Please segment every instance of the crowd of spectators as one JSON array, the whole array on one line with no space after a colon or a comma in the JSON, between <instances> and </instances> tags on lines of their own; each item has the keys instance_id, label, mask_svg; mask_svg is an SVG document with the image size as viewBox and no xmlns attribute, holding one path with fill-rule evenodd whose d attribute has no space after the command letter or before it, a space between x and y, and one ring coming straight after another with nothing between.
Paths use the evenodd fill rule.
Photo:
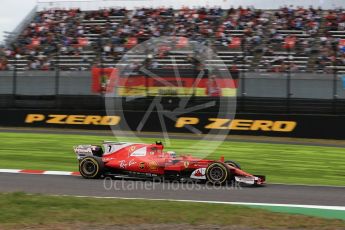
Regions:
<instances>
[{"instance_id":1,"label":"crowd of spectators","mask_svg":"<svg viewBox=\"0 0 345 230\"><path fill-rule=\"evenodd\" d=\"M304 31L309 34L314 35L317 33L320 26L323 11L320 9L315 9L311 7L309 9L305 9L301 7L297 7L297 9L290 7L283 7L274 13L273 16L272 29L276 31L277 30L300 30Z\"/></svg>"},{"instance_id":2,"label":"crowd of spectators","mask_svg":"<svg viewBox=\"0 0 345 230\"><path fill-rule=\"evenodd\" d=\"M342 9L338 9L334 10L330 10L325 16L326 22L325 27L326 31L344 31L345 29L345 11Z\"/></svg>"},{"instance_id":3,"label":"crowd of spectators","mask_svg":"<svg viewBox=\"0 0 345 230\"><path fill-rule=\"evenodd\" d=\"M49 70L55 68L58 56L77 57L91 65L104 60L117 62L127 50L135 45L152 37L171 36L180 36L187 37L189 41L195 41L221 49L241 49L245 46L245 55L277 56L272 59L259 61L267 71L274 71L279 72L287 69L299 71L294 62L286 62L287 57L276 55L277 50L286 50L285 44L287 38L295 36L293 54L310 56L316 53L315 62L315 70L328 72L326 66L335 65L345 65L344 51L334 49L341 39L332 37L328 32L333 30L340 31L345 30L345 11L341 10L324 11L320 9L295 7L283 7L274 11L267 11L241 7L226 10L218 8L183 8L177 11L170 8L141 8L130 11L123 8L113 9L102 9L94 11L81 11L77 9L51 9L37 13L33 19L9 47L0 47L0 70L11 70L20 62L23 69L32 70ZM302 32L304 36L300 37L285 31L293 31ZM153 60L151 66L158 68L159 64ZM169 53L165 50L159 54L163 56ZM324 27L320 36L322 22ZM239 64L235 60L233 65Z\"/></svg>"},{"instance_id":4,"label":"crowd of spectators","mask_svg":"<svg viewBox=\"0 0 345 230\"><path fill-rule=\"evenodd\" d=\"M237 9L232 8L227 11L226 17L222 24L219 27L217 36L222 45L229 46L233 41L237 33L242 33L245 39L245 43L251 48L261 44L263 38L270 20L270 13L266 11L257 10L250 8L243 8L241 7Z\"/></svg>"}]
</instances>

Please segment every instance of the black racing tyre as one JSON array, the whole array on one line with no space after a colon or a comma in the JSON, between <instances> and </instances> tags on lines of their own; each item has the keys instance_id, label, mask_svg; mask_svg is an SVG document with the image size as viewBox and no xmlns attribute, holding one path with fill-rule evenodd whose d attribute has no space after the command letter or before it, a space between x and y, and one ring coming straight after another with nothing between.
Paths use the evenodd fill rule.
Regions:
<instances>
[{"instance_id":1,"label":"black racing tyre","mask_svg":"<svg viewBox=\"0 0 345 230\"><path fill-rule=\"evenodd\" d=\"M228 165L232 166L236 168L241 169L241 168L240 164L234 161L230 160L223 162Z\"/></svg>"},{"instance_id":2,"label":"black racing tyre","mask_svg":"<svg viewBox=\"0 0 345 230\"><path fill-rule=\"evenodd\" d=\"M104 163L100 157L86 157L81 160L80 159L79 167L79 171L82 177L86 178L87 179L95 179L99 178L103 175L104 171Z\"/></svg>"},{"instance_id":3,"label":"black racing tyre","mask_svg":"<svg viewBox=\"0 0 345 230\"><path fill-rule=\"evenodd\" d=\"M220 185L224 184L227 180L230 174L230 173L229 169L225 166L225 164L218 162L214 162L207 167L205 174L208 182L212 182L211 183L216 185Z\"/></svg>"}]
</instances>

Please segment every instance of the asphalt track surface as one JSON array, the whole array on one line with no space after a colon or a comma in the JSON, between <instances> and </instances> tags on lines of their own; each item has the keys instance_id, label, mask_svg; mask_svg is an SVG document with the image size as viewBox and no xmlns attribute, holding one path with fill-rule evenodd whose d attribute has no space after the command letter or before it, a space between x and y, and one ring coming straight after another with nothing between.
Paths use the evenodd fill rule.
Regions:
<instances>
[{"instance_id":1,"label":"asphalt track surface","mask_svg":"<svg viewBox=\"0 0 345 230\"><path fill-rule=\"evenodd\" d=\"M206 201L241 202L287 204L320 205L335 206L345 206L345 187L306 186L294 185L268 185L261 187L218 186L216 187L203 184L193 185L189 183L153 182L154 181L111 179L107 180L102 179L92 180L88 180L78 176L35 175L27 174L22 174L0 173L0 192L16 192L39 193L53 195L95 196L102 197L148 198L153 199L199 200Z\"/></svg>"},{"instance_id":2,"label":"asphalt track surface","mask_svg":"<svg viewBox=\"0 0 345 230\"><path fill-rule=\"evenodd\" d=\"M235 202L265 203L280 204L322 205L333 206L345 206L345 187L289 185L269 184L262 187L252 187L222 186L214 187L201 184L195 185L188 183L178 183L158 182L135 180L122 180L118 179L105 181L101 179L97 180L87 180L77 176L38 175L22 174L0 173L0 192L17 192L38 193L56 195L65 195L86 196L109 197L139 198L162 199L191 200L212 201ZM1 128L0 132L56 133L73 134L106 134L103 132L68 131L44 130L26 130ZM320 144L310 143L310 145L317 145L328 146L328 144ZM144 137L155 137L152 133ZM336 143L336 147L342 147L342 144ZM175 138L181 138L180 135ZM302 144L298 142L295 144Z\"/></svg>"}]
</instances>

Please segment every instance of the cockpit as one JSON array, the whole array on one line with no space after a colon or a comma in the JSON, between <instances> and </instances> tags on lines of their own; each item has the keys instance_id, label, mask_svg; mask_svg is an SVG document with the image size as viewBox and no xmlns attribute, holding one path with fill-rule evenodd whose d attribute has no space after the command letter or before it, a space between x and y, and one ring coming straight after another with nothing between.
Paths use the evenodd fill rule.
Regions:
<instances>
[{"instance_id":1,"label":"cockpit","mask_svg":"<svg viewBox=\"0 0 345 230\"><path fill-rule=\"evenodd\" d=\"M168 156L169 157L174 158L178 157L177 156L176 152L172 151L168 151L166 152Z\"/></svg>"}]
</instances>

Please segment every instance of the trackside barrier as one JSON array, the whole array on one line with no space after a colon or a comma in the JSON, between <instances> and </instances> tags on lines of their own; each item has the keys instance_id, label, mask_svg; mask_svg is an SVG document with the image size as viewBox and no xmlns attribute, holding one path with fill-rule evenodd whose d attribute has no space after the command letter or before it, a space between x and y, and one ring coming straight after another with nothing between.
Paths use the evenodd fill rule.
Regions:
<instances>
[{"instance_id":1,"label":"trackside barrier","mask_svg":"<svg viewBox=\"0 0 345 230\"><path fill-rule=\"evenodd\" d=\"M216 131L221 133L230 131L230 135L234 134L239 135L257 135L287 137L319 138L332 139L345 139L345 115L324 115L262 114L236 114L235 119L229 119L217 115L217 113L191 113L180 115L172 113L170 115L176 115L176 119L163 118L165 127L168 132L183 133L193 133L187 126L191 126L205 134L212 133ZM145 112L143 111L114 111L111 115L107 115L105 111L93 111L89 110L69 111L45 110L5 109L1 111L0 120L0 126L15 127L39 127L70 128L104 130L109 130L111 126L116 129L129 131L137 129ZM157 112L152 112L142 127L142 131L153 132L161 132L162 129Z\"/></svg>"}]
</instances>

